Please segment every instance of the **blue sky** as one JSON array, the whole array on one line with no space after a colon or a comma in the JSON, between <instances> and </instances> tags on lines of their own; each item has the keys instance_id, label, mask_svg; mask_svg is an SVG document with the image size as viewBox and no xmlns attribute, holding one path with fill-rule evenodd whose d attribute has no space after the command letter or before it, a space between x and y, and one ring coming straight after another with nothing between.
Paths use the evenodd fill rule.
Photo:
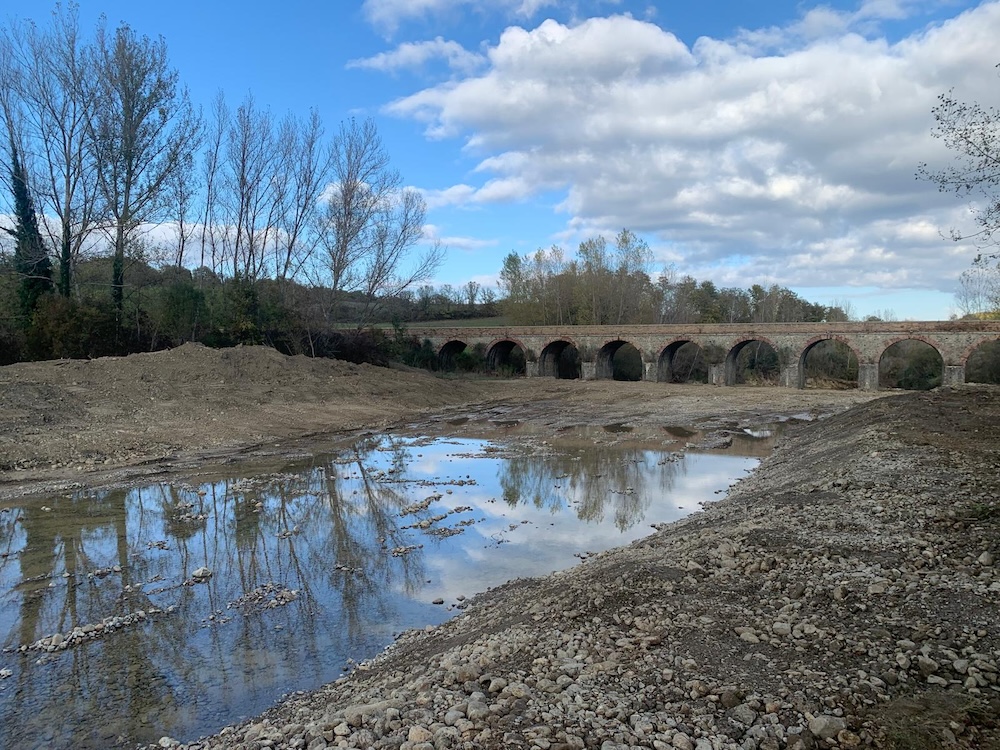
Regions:
<instances>
[{"instance_id":1,"label":"blue sky","mask_svg":"<svg viewBox=\"0 0 1000 750\"><path fill-rule=\"evenodd\" d=\"M634 2L630 0L350 0L137 3L132 0L81 0L81 26L89 32L102 12L112 26L124 20L141 33L163 36L183 82L206 111L219 89L235 104L248 92L277 115L318 109L330 132L347 116L373 116L404 182L424 192L428 205L426 235L444 242L449 254L434 283L494 282L504 255L558 244L570 252L585 238L630 227L648 241L660 266L728 286L779 283L815 301L851 300L858 315L891 308L900 319L943 319L953 312L952 291L977 249L941 238L953 227L971 227L968 204L914 178L918 163L947 164L950 156L932 136L931 108L939 94L953 88L960 98L996 104L1000 1L874 0L824 2ZM26 16L45 23L51 4L0 1L0 19Z\"/></svg>"}]
</instances>

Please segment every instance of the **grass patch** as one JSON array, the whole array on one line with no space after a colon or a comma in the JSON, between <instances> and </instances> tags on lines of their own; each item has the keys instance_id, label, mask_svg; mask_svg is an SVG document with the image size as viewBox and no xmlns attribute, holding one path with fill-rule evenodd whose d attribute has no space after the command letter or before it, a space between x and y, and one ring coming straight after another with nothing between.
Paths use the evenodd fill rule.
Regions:
<instances>
[{"instance_id":1,"label":"grass patch","mask_svg":"<svg viewBox=\"0 0 1000 750\"><path fill-rule=\"evenodd\" d=\"M975 503L969 510L970 520L978 522L989 523L995 523L1000 522L1000 506L994 503L985 502Z\"/></svg>"},{"instance_id":2,"label":"grass patch","mask_svg":"<svg viewBox=\"0 0 1000 750\"><path fill-rule=\"evenodd\" d=\"M1000 738L997 721L1000 702L994 701L993 705L984 700L963 693L932 691L918 695L900 697L880 708L874 718L882 732L883 746L889 750L938 750L951 747L973 747L985 750L1000 750Z\"/></svg>"}]
</instances>

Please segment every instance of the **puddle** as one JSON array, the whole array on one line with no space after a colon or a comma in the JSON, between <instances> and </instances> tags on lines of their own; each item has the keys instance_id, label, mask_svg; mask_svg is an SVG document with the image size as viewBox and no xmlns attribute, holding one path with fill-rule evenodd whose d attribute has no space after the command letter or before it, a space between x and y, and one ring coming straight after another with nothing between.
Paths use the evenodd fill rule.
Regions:
<instances>
[{"instance_id":1,"label":"puddle","mask_svg":"<svg viewBox=\"0 0 1000 750\"><path fill-rule=\"evenodd\" d=\"M695 431L681 426L664 426L664 431L674 437L685 439L692 437L699 433Z\"/></svg>"},{"instance_id":2,"label":"puddle","mask_svg":"<svg viewBox=\"0 0 1000 750\"><path fill-rule=\"evenodd\" d=\"M539 575L578 564L589 555L648 535L652 525L673 521L697 509L755 466L756 459L731 454L741 440L763 452L763 443L747 435L735 436L729 453L674 453L661 447L624 442L598 443L584 435L568 441L495 443L472 439L387 436L369 434L343 451L290 464L278 474L242 476L202 485L166 484L40 500L0 511L0 714L0 748L102 748L156 741L164 735L187 741L262 711L288 691L313 689L340 676L356 662L374 656L405 629L440 623L460 609L465 598L514 578Z\"/></svg>"}]
</instances>

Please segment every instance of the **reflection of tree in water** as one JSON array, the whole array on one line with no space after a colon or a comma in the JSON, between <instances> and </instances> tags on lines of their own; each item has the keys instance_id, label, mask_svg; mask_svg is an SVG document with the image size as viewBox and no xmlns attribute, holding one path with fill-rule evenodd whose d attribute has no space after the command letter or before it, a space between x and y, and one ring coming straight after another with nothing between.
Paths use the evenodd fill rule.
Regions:
<instances>
[{"instance_id":1,"label":"reflection of tree in water","mask_svg":"<svg viewBox=\"0 0 1000 750\"><path fill-rule=\"evenodd\" d=\"M48 507L36 502L18 511L22 544L17 556L21 582L7 596L16 601L19 612L17 627L5 636L4 647L33 644L37 639L57 633L65 635L77 627L111 616L129 615L143 605L141 592L129 593L130 569L125 492L118 491L102 495L47 499ZM0 706L0 738L5 738L7 747L41 739L52 727L52 712L58 713L62 727L73 728L76 747L96 747L108 744L99 734L105 727L95 727L92 716L104 706L114 705L115 729L127 732L139 730L144 715L154 706L170 706L174 699L167 684L156 680L158 655L139 632L125 630L51 656L52 664L36 667L37 651L21 654L16 706L5 703ZM90 578L88 574L114 564L121 566L121 574ZM13 528L0 529L5 543Z\"/></svg>"},{"instance_id":2,"label":"reflection of tree in water","mask_svg":"<svg viewBox=\"0 0 1000 750\"><path fill-rule=\"evenodd\" d=\"M398 599L419 589L425 576L421 550L395 558L390 551L411 541L399 527L415 520L398 514L415 500L403 479L410 460L406 443L372 436L332 462L258 480L224 480L201 489L167 485L50 500L51 513L37 503L0 515L0 549L11 554L0 561L4 608L18 613L2 643L11 648L112 616L175 606L177 611L58 652L45 667L34 665L38 652L24 654L16 678L21 684L0 696L0 745L17 746L19 741L45 737L45 729L71 732L79 747L108 746L108 732L138 742L195 730L207 717L245 709L247 693L272 695L270 689L321 671L329 679L331 654L356 654L358 645L373 638L371 625L392 619ZM282 608L228 607L272 582L300 592L299 597ZM215 573L206 584L182 585L203 564ZM114 563L122 570L104 576Z\"/></svg>"},{"instance_id":3,"label":"reflection of tree in water","mask_svg":"<svg viewBox=\"0 0 1000 750\"><path fill-rule=\"evenodd\" d=\"M399 482L404 476L410 457L404 442L389 438L373 437L358 442L333 465L327 476L320 472L317 478L326 496L331 532L322 548L315 550L320 559L330 568L334 564L350 568L348 572L330 570L342 580L345 612L348 616L349 629L352 633L363 624L357 613L372 608L381 617L386 616L390 601L386 594L400 590L410 596L421 587L424 576L422 555L419 549L395 558L388 552L395 548L405 546L407 539L400 527L400 511L414 500L407 492L408 485ZM375 451L388 453L390 460L389 470L383 471L373 468L369 463ZM350 466L358 476L356 494L348 491L348 483L342 478Z\"/></svg>"},{"instance_id":4,"label":"reflection of tree in water","mask_svg":"<svg viewBox=\"0 0 1000 750\"><path fill-rule=\"evenodd\" d=\"M390 616L400 591L413 593L424 577L420 550L395 558L388 551L406 543L398 511L413 500L394 478L403 474L409 458L404 445L373 438L358 444L345 459L359 479L349 482L339 478L346 465L326 465L257 482L222 481L198 491L170 485L51 500L49 512L39 502L0 515L0 548L10 554L0 560L6 606L17 612L3 645L13 648L111 616L176 605L176 611L54 654L46 667L34 665L38 652L24 653L16 679L22 684L0 696L0 745L46 737L45 729L71 732L79 747L108 746L108 732L138 741L191 729L200 708L240 705L246 694L327 668L331 653L356 653L353 643L370 636L366 623ZM300 591L299 597L280 609L229 610L229 604L272 582ZM179 585L204 564L215 573L207 584ZM294 648L283 649L276 640L275 622L294 635ZM371 463L376 449L391 471L374 469ZM219 612L225 624L206 628L206 617ZM115 563L122 572L102 575ZM281 650L280 660L265 656Z\"/></svg>"},{"instance_id":5,"label":"reflection of tree in water","mask_svg":"<svg viewBox=\"0 0 1000 750\"><path fill-rule=\"evenodd\" d=\"M502 462L499 478L504 500L512 507L528 503L539 509L549 508L553 513L563 511L568 498L576 501L576 515L580 520L597 523L603 521L609 508L619 531L624 531L641 522L653 502L671 492L678 474L684 471L683 461L662 461L662 454L638 449L596 445L574 454L561 453L510 457ZM653 487L654 476L657 487Z\"/></svg>"}]
</instances>

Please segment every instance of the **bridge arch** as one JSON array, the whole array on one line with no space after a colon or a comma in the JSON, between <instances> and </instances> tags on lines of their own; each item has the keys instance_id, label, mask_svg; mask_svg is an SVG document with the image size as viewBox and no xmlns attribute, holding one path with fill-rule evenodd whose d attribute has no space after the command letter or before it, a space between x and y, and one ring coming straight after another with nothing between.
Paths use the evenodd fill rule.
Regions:
<instances>
[{"instance_id":1,"label":"bridge arch","mask_svg":"<svg viewBox=\"0 0 1000 750\"><path fill-rule=\"evenodd\" d=\"M494 339L486 348L486 364L488 369L493 372L504 370L516 375L526 375L526 363L528 356L528 348L521 342L513 338Z\"/></svg>"},{"instance_id":2,"label":"bridge arch","mask_svg":"<svg viewBox=\"0 0 1000 750\"><path fill-rule=\"evenodd\" d=\"M561 379L578 379L582 377L582 364L579 350L575 343L568 339L557 339L550 342L543 348L539 358L539 375L553 377Z\"/></svg>"},{"instance_id":3,"label":"bridge arch","mask_svg":"<svg viewBox=\"0 0 1000 750\"><path fill-rule=\"evenodd\" d=\"M971 344L962 352L959 362L963 370L963 378L965 382L992 383L1000 383L1000 335L993 334Z\"/></svg>"},{"instance_id":4,"label":"bridge arch","mask_svg":"<svg viewBox=\"0 0 1000 750\"><path fill-rule=\"evenodd\" d=\"M438 361L442 369L448 369L454 365L455 358L467 348L467 343L458 339L452 339L443 344L438 351Z\"/></svg>"},{"instance_id":5,"label":"bridge arch","mask_svg":"<svg viewBox=\"0 0 1000 750\"><path fill-rule=\"evenodd\" d=\"M595 379L608 379L638 381L643 379L645 359L642 352L635 344L623 339L616 339L606 342L597 352L595 360ZM624 361L622 355L626 355L628 359Z\"/></svg>"},{"instance_id":6,"label":"bridge arch","mask_svg":"<svg viewBox=\"0 0 1000 750\"><path fill-rule=\"evenodd\" d=\"M656 378L657 382L688 382L693 379L702 382L708 382L708 367L707 354L704 347L698 342L688 337L674 339L661 350L657 360ZM676 364L679 355L683 358L682 349L688 356L687 377L683 377Z\"/></svg>"},{"instance_id":7,"label":"bridge arch","mask_svg":"<svg viewBox=\"0 0 1000 750\"><path fill-rule=\"evenodd\" d=\"M945 354L946 349L930 337L917 334L909 334L892 338L885 341L875 361L878 369L878 379L879 387L899 387L910 390L917 390L933 388L943 382L947 360ZM887 361L886 356L892 348L909 342L917 342L929 347L933 354L929 357L919 353L910 356L910 361L902 363Z\"/></svg>"},{"instance_id":8,"label":"bridge arch","mask_svg":"<svg viewBox=\"0 0 1000 750\"><path fill-rule=\"evenodd\" d=\"M741 352L753 343L765 343L774 353L776 360L778 355L779 349L772 340L760 335L749 335L737 339L730 347L726 356L724 368L725 385L730 386L738 385L738 360ZM775 361L775 368L779 368L779 363Z\"/></svg>"},{"instance_id":9,"label":"bridge arch","mask_svg":"<svg viewBox=\"0 0 1000 750\"><path fill-rule=\"evenodd\" d=\"M837 342L847 348L855 358L854 368L857 372L854 376L855 381L860 385L859 378L861 356L853 341L843 335L832 334L828 335L821 335L814 337L805 343L798 357L797 380L796 387L805 389L807 377L807 355L825 341ZM850 362L847 369L850 370Z\"/></svg>"}]
</instances>

